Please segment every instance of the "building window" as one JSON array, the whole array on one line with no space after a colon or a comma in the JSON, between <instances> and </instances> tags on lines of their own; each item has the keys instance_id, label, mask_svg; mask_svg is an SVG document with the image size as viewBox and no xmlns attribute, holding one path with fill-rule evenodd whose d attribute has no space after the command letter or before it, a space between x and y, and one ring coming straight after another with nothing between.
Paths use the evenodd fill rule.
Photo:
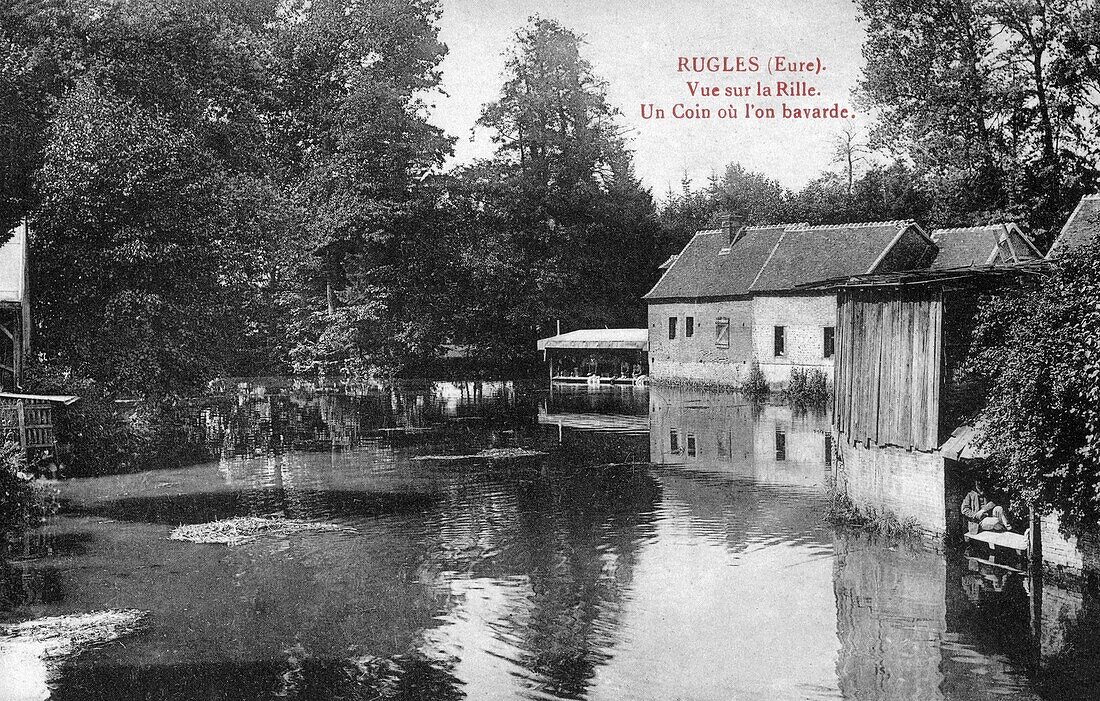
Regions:
<instances>
[{"instance_id":1,"label":"building window","mask_svg":"<svg viewBox=\"0 0 1100 701\"><path fill-rule=\"evenodd\" d=\"M677 317L669 317L668 324L668 336L669 340L675 340L677 336Z\"/></svg>"},{"instance_id":2,"label":"building window","mask_svg":"<svg viewBox=\"0 0 1100 701\"><path fill-rule=\"evenodd\" d=\"M833 459L833 440L831 432L826 432L824 438L825 438L824 445L824 460L826 468L831 468Z\"/></svg>"},{"instance_id":3,"label":"building window","mask_svg":"<svg viewBox=\"0 0 1100 701\"><path fill-rule=\"evenodd\" d=\"M696 457L697 453L696 442L696 438L694 434L690 433L686 435L686 451L688 457Z\"/></svg>"},{"instance_id":4,"label":"building window","mask_svg":"<svg viewBox=\"0 0 1100 701\"><path fill-rule=\"evenodd\" d=\"M685 338L692 338L694 334L694 317L688 316L685 319Z\"/></svg>"},{"instance_id":5,"label":"building window","mask_svg":"<svg viewBox=\"0 0 1100 701\"><path fill-rule=\"evenodd\" d=\"M716 438L717 452L719 459L726 461L732 460L732 433L720 432L716 432Z\"/></svg>"},{"instance_id":6,"label":"building window","mask_svg":"<svg viewBox=\"0 0 1100 701\"><path fill-rule=\"evenodd\" d=\"M786 332L784 326L774 326L774 357L785 357L786 353Z\"/></svg>"},{"instance_id":7,"label":"building window","mask_svg":"<svg viewBox=\"0 0 1100 701\"><path fill-rule=\"evenodd\" d=\"M718 317L716 320L716 338L715 342L717 348L729 348L730 324L728 317Z\"/></svg>"},{"instance_id":8,"label":"building window","mask_svg":"<svg viewBox=\"0 0 1100 701\"><path fill-rule=\"evenodd\" d=\"M678 433L676 429L670 429L670 452L673 454L678 454L680 451L679 442L679 438Z\"/></svg>"},{"instance_id":9,"label":"building window","mask_svg":"<svg viewBox=\"0 0 1100 701\"><path fill-rule=\"evenodd\" d=\"M776 429L775 434L775 457L776 461L785 461L787 457L786 432L780 429Z\"/></svg>"},{"instance_id":10,"label":"building window","mask_svg":"<svg viewBox=\"0 0 1100 701\"><path fill-rule=\"evenodd\" d=\"M835 327L824 327L823 332L823 356L825 359L829 359L833 358L835 350Z\"/></svg>"}]
</instances>

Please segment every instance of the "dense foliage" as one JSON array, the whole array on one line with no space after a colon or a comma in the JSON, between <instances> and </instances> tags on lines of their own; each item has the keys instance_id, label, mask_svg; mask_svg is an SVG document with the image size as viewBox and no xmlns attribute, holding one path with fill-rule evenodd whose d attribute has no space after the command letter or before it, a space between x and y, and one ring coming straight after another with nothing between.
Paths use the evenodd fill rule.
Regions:
<instances>
[{"instance_id":1,"label":"dense foliage","mask_svg":"<svg viewBox=\"0 0 1100 701\"><path fill-rule=\"evenodd\" d=\"M693 189L691 181L685 178L678 193L669 192L659 214L659 219L666 233L662 241L670 252L677 252L696 229L717 225L721 210L739 212L750 224L803 222L813 224L913 219L925 225L932 221L933 200L931 194L922 188L913 170L898 161L886 164L869 164L863 169L853 168L850 188L847 173L826 171L799 190L785 188L764 174L750 171L737 163L730 164L721 177L713 176L702 189Z\"/></svg>"},{"instance_id":2,"label":"dense foliage","mask_svg":"<svg viewBox=\"0 0 1100 701\"><path fill-rule=\"evenodd\" d=\"M29 528L40 525L42 518L51 510L53 497L44 486L35 483L27 467L25 456L18 443L6 439L0 442L0 556L5 548L7 538Z\"/></svg>"},{"instance_id":3,"label":"dense foliage","mask_svg":"<svg viewBox=\"0 0 1100 701\"><path fill-rule=\"evenodd\" d=\"M330 327L348 326L351 335L389 313L393 289L365 301L353 295L336 314L350 256L371 256L370 272L399 232L418 228L417 214L436 193L427 176L442 163L450 141L427 122L420 94L436 85L444 47L436 40L438 9L434 1L402 0L222 3L211 0L136 1L91 0L76 3L20 2L0 7L0 37L7 59L0 67L0 87L19 114L20 131L5 131L4 150L21 154L5 163L3 223L25 215L33 221L32 258L39 351L124 396L154 397L187 391L213 375L288 371L293 350L301 362L346 360L349 348L326 349L316 340Z\"/></svg>"},{"instance_id":4,"label":"dense foliage","mask_svg":"<svg viewBox=\"0 0 1100 701\"><path fill-rule=\"evenodd\" d=\"M1043 511L1058 509L1067 525L1100 520L1100 242L1062 252L1052 272L1009 294L992 297L983 305L969 370L988 387L989 402L979 417L985 428L985 446L990 452L990 475L1018 499Z\"/></svg>"},{"instance_id":5,"label":"dense foliage","mask_svg":"<svg viewBox=\"0 0 1100 701\"><path fill-rule=\"evenodd\" d=\"M912 163L920 185L935 201L932 224L982 223L992 215L1027 224L1041 247L1048 245L1078 198L1096 187L1100 106L1095 99L1100 82L1100 8L1094 0L1011 0L995 2L948 0L858 0L860 17L866 28L864 77L859 91L866 106L879 116L871 145L884 147Z\"/></svg>"}]
</instances>

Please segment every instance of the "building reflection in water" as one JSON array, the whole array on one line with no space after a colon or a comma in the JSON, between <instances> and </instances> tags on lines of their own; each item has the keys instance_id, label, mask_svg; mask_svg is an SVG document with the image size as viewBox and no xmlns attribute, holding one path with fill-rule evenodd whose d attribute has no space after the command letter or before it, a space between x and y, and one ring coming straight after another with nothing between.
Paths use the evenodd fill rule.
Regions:
<instances>
[{"instance_id":1,"label":"building reflection in water","mask_svg":"<svg viewBox=\"0 0 1100 701\"><path fill-rule=\"evenodd\" d=\"M824 485L832 471L832 443L828 414L823 407L797 407L784 403L752 403L739 393L706 391L655 386L650 391L650 448L652 462L659 465L682 465L696 470L728 473L764 484L810 487Z\"/></svg>"},{"instance_id":2,"label":"building reflection in water","mask_svg":"<svg viewBox=\"0 0 1100 701\"><path fill-rule=\"evenodd\" d=\"M846 699L1076 699L1095 698L1100 681L1100 600L1085 587L1039 580L981 563L962 554L877 538L855 530L828 527L837 646L832 650L818 642L818 654L835 656L835 693ZM743 551L765 542L815 545L823 537L819 498L832 476L832 447L828 414L772 404L754 405L738 394L657 387L650 394L650 449L653 463L670 469L657 472L667 506L673 500L699 529L721 535L730 551ZM789 646L802 649L814 637L809 617L803 633L790 632ZM775 597L763 590L752 595L762 607L772 606ZM807 694L834 695L823 684ZM733 569L731 579L748 573ZM776 583L754 582L758 588Z\"/></svg>"}]
</instances>

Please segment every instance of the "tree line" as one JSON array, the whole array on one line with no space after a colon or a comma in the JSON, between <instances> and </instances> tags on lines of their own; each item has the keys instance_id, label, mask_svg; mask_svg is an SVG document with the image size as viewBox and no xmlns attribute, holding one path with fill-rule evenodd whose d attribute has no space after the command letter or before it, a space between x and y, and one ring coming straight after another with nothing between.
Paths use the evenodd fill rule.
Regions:
<instances>
[{"instance_id":1,"label":"tree line","mask_svg":"<svg viewBox=\"0 0 1100 701\"><path fill-rule=\"evenodd\" d=\"M629 136L598 72L584 57L583 38L553 20L535 17L514 34L498 99L484 106L478 123L493 136L494 154L461 168L443 169L454 139L431 124L427 101L442 79L437 0L60 1L28 0L0 7L1 93L0 225L28 217L33 224L32 251L37 348L48 362L102 382L115 394L144 397L190 391L212 376L300 372L383 376L431 364L445 344L464 346L481 368L507 372L531 362L533 341L557 327L642 325L646 314L639 297L655 282L656 266L724 208L738 209L755 222L827 222L913 218L928 225L977 223L999 215L1027 224L1043 244L1077 196L1095 186L1094 106L1092 14L1070 23L1043 3L1030 3L1031 19L980 3L860 2L868 61L858 95L881 116L869 140L848 130L836 138L836 167L794 192L735 163L702 184L655 196L635 178ZM1044 52L1038 73L1022 64L1036 41Z\"/></svg>"}]
</instances>

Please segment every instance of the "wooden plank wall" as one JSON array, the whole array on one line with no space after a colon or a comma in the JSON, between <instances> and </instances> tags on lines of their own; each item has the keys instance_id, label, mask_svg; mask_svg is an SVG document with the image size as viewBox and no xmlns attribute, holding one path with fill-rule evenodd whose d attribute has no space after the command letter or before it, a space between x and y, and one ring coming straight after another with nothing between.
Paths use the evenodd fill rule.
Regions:
<instances>
[{"instance_id":1,"label":"wooden plank wall","mask_svg":"<svg viewBox=\"0 0 1100 701\"><path fill-rule=\"evenodd\" d=\"M849 442L881 446L892 445L912 450L931 451L939 446L939 396L942 379L942 293L937 289L906 291L876 288L873 292L861 290L842 291L838 298L838 309L834 393L834 424Z\"/></svg>"}]
</instances>

